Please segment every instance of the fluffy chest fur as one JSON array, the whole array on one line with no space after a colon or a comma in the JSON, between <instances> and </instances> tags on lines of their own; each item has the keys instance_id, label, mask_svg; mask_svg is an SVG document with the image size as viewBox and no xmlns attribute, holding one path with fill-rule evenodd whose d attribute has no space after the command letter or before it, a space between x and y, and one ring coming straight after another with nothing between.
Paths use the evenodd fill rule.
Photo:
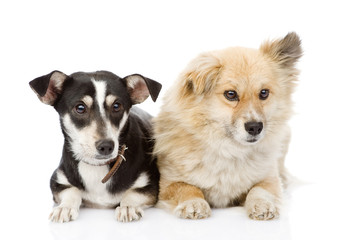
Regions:
<instances>
[{"instance_id":1,"label":"fluffy chest fur","mask_svg":"<svg viewBox=\"0 0 346 240\"><path fill-rule=\"evenodd\" d=\"M198 174L202 175L202 178L198 179L200 188L201 188L208 202L215 207L226 207L232 205L236 202L244 197L253 185L262 180L276 168L277 166L273 153L266 153L254 148L238 149L225 141L219 145L213 147L207 152L203 158L203 163Z\"/></svg>"},{"instance_id":2,"label":"fluffy chest fur","mask_svg":"<svg viewBox=\"0 0 346 240\"><path fill-rule=\"evenodd\" d=\"M268 176L277 174L278 166L278 160L282 153L280 136L278 134L278 138L272 139L271 144L264 142L256 146L252 146L242 147L228 139L223 137L216 137L205 140L200 139L195 142L189 139L189 143L194 142L194 150L184 148L182 144L179 152L176 152L175 158L169 158L170 160L164 162L160 162L160 169L167 180L175 182L184 182L196 186L202 190L205 197L211 206L216 207L226 207L236 203L244 197L253 186ZM179 157L180 161L176 161Z\"/></svg>"},{"instance_id":3,"label":"fluffy chest fur","mask_svg":"<svg viewBox=\"0 0 346 240\"><path fill-rule=\"evenodd\" d=\"M215 207L226 207L230 205L235 201L239 200L243 195L247 193L252 186L264 178L270 172L277 167L273 157L273 153L270 154L262 152L255 148L239 149L236 147L229 144L227 140L210 147L208 151L204 151L204 155L202 158L202 163L197 166L189 178L192 184L198 186L203 192L208 202Z\"/></svg>"}]
</instances>

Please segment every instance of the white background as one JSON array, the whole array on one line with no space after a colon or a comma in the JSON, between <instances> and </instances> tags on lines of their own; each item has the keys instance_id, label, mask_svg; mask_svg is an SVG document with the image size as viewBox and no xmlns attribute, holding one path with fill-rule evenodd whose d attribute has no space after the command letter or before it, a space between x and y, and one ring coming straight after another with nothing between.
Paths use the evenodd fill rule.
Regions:
<instances>
[{"instance_id":1,"label":"white background","mask_svg":"<svg viewBox=\"0 0 346 240\"><path fill-rule=\"evenodd\" d=\"M200 239L346 239L345 229L346 137L345 101L346 81L345 76L346 62L345 5L340 1L186 1L63 1L13 1L0 2L0 62L1 76L0 93L1 113L0 220L0 239L9 239ZM134 73L140 73L164 84L161 98L187 62L200 52L234 46L258 47L263 40L284 36L288 31L296 31L302 38L304 55L298 66L301 70L300 81L294 96L296 114L290 122L293 135L286 164L291 173L307 183L291 191L285 199L285 206L280 219L267 222L258 222L248 219L243 208L235 208L214 210L211 218L199 221L190 221L178 219L160 209L148 209L140 222L125 224L117 223L113 218L113 210L82 209L78 220L67 224L53 224L48 222L47 218L53 204L49 186L50 175L59 163L63 140L57 114L53 108L42 104L28 86L28 81L57 69L69 74L78 71L110 70L122 77ZM150 99L141 106L154 115L158 113L162 98L153 105Z\"/></svg>"}]
</instances>

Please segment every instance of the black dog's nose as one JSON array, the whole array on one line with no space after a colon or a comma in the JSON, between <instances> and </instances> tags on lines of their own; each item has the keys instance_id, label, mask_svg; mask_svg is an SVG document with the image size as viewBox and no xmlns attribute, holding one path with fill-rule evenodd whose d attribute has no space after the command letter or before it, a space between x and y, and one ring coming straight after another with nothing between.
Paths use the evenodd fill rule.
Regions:
<instances>
[{"instance_id":1,"label":"black dog's nose","mask_svg":"<svg viewBox=\"0 0 346 240\"><path fill-rule=\"evenodd\" d=\"M256 135L260 134L263 129L263 123L261 122L248 122L246 123L245 124L245 128L248 133L253 136L257 136Z\"/></svg>"},{"instance_id":2,"label":"black dog's nose","mask_svg":"<svg viewBox=\"0 0 346 240\"><path fill-rule=\"evenodd\" d=\"M114 149L114 142L111 140L101 140L96 142L96 148L101 155L108 155L112 153Z\"/></svg>"}]
</instances>

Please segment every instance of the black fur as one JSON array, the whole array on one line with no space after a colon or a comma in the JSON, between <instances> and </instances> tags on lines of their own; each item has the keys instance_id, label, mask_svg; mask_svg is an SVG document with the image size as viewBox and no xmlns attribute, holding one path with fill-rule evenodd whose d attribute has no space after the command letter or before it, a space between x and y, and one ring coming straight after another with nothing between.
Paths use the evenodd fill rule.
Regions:
<instances>
[{"instance_id":1,"label":"black fur","mask_svg":"<svg viewBox=\"0 0 346 240\"><path fill-rule=\"evenodd\" d=\"M120 145L125 144L128 148L124 155L126 159L120 166L117 172L110 180L111 181L108 187L109 193L116 193L121 192L129 188L136 180L142 172L148 172L151 183L142 189L138 189L138 191L153 194L157 197L158 191L159 173L156 164L156 158L153 158L152 153L154 142L152 138L151 116L142 110L134 107L130 112L129 118L121 133L119 141ZM71 184L81 190L85 190L85 186L84 186L78 171L78 162L73 158L73 154L69 149L69 142L66 140L64 145L62 158L58 169L63 171ZM69 187L56 182L56 170L51 177L50 187L53 193L59 192ZM109 170L114 164L114 163L109 165Z\"/></svg>"},{"instance_id":2,"label":"black fur","mask_svg":"<svg viewBox=\"0 0 346 240\"><path fill-rule=\"evenodd\" d=\"M37 78L30 82L30 86L37 94L41 101L53 105L56 110L59 114L61 119L65 114L69 114L72 122L78 129L82 129L94 120L102 127L102 120L98 110L98 105L94 102L93 107L94 111L90 111L82 116L77 114L74 110L77 103L86 95L90 96L94 98L96 94L95 88L91 80L100 81L105 81L107 85L107 90L106 95L111 94L117 96L117 101L121 104L122 108L120 112L107 111L106 116L114 126L119 127L120 121L125 112L129 115L127 121L119 135L119 146L125 143L128 149L125 153L126 161L123 161L115 175L110 179L106 189L111 193L115 194L129 189L143 172L147 173L150 181L148 185L140 189L135 189L135 191L153 196L157 200L159 188L159 174L156 163L156 159L152 155L154 141L152 137L151 115L138 108L132 108L131 92L126 84L126 78L121 78L111 72L101 71L90 73L78 72L69 76L57 71L55 71L44 76ZM50 185L53 196L71 186L59 184L57 177L57 170L62 171L71 185L83 191L86 190L78 169L79 162L75 159L74 154L71 149L69 136L62 121L61 120L62 131L64 135L65 139L61 161L57 169L53 174L51 178ZM153 100L155 101L161 89L161 84L137 74L136 75L144 79ZM55 72L58 76L57 79L53 79ZM57 83L63 79L63 84L60 85ZM110 170L114 163L109 165Z\"/></svg>"}]
</instances>

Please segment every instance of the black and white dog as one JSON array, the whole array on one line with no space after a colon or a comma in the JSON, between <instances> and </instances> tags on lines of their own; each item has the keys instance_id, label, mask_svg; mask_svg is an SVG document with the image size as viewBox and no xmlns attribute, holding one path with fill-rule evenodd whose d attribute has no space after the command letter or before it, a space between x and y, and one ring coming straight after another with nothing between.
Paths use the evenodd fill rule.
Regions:
<instances>
[{"instance_id":1,"label":"black and white dog","mask_svg":"<svg viewBox=\"0 0 346 240\"><path fill-rule=\"evenodd\" d=\"M49 74L35 79L30 82L31 87L42 102L53 106L59 114L62 130L65 140L61 161L59 166L52 175L50 184L54 200L58 204L49 216L52 222L67 222L76 219L81 205L96 207L116 208L115 215L117 220L123 222L138 220L142 217L144 208L152 206L157 202L159 175L155 160L151 154L154 142L152 138L151 116L138 108L130 108L135 104L143 102L150 95L155 102L161 89L161 84L155 81L137 74L121 78L111 72L101 71L90 73L78 72L69 76L59 71L54 71ZM118 156L118 148L124 144L128 147L123 156L126 161L123 161L115 175L105 184L101 181L113 166L114 162L108 163Z\"/></svg>"}]
</instances>

